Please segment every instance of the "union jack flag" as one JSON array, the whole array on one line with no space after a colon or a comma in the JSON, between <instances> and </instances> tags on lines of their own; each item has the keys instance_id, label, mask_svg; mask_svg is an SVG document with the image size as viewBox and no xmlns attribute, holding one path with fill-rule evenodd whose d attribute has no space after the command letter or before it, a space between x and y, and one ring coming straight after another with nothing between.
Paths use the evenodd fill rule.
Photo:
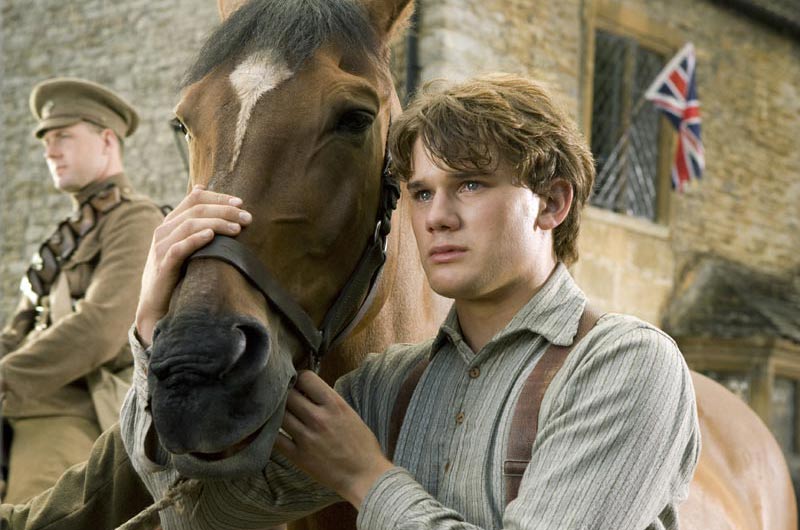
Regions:
<instances>
[{"instance_id":1,"label":"union jack flag","mask_svg":"<svg viewBox=\"0 0 800 530\"><path fill-rule=\"evenodd\" d=\"M687 43L659 74L645 93L645 98L653 102L657 109L664 113L678 132L678 141L672 171L672 186L679 191L683 191L690 180L701 178L705 163L701 134L700 104L697 96L695 67L696 61L693 43Z\"/></svg>"}]
</instances>

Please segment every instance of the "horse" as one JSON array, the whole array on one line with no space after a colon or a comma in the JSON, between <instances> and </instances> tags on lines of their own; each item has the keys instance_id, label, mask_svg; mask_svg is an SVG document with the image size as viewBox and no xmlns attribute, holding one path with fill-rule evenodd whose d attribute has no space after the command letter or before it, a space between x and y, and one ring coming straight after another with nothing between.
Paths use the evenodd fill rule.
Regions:
<instances>
[{"instance_id":1,"label":"horse","mask_svg":"<svg viewBox=\"0 0 800 530\"><path fill-rule=\"evenodd\" d=\"M154 421L161 443L172 453L177 470L192 476L223 477L258 472L266 465L296 368L319 365L321 376L330 383L359 364L366 352L383 350L389 343L418 341L434 335L450 304L430 291L420 265L410 225L407 199L401 195L393 214L386 193L386 140L392 116L401 111L388 66L389 42L410 14L411 0L377 0L304 4L271 0L247 3L218 0L224 23L209 39L187 77L176 112L189 140L191 184L242 197L255 219L233 243L223 243L192 258L173 294L170 309L155 331L148 377ZM749 519L729 517L729 528L789 530L796 516L788 475L779 450L757 419L731 404L732 395L717 385L695 378L702 428L706 441L689 500L679 515L686 529L714 529L716 513L705 508L714 504L727 514L737 506L765 515ZM299 524L304 528L354 528L354 511L334 506ZM717 433L731 433L733 428L759 434L743 452ZM758 478L737 475L754 454L767 465ZM362 266L366 256L385 249L384 267ZM730 487L731 477L752 487ZM743 413L733 419L728 410Z\"/></svg>"},{"instance_id":2,"label":"horse","mask_svg":"<svg viewBox=\"0 0 800 530\"><path fill-rule=\"evenodd\" d=\"M190 158L190 184L241 197L255 221L237 237L238 249L264 264L270 279L270 293L254 288L254 276L213 255L191 260L172 296L169 313L156 326L148 374L154 423L160 440L182 474L198 477L228 477L256 472L267 465L296 367L315 366L317 359L308 357L308 349L317 349L318 327L333 322L323 341L327 352L319 365L321 377L331 383L357 366L367 352L381 351L391 343L420 341L435 334L451 303L430 291L419 261L406 198L400 198L392 214L391 182L385 176L387 139L392 116L401 111L389 67L389 44L396 31L410 17L411 0L368 0L364 2L291 2L270 0L249 3L232 12L206 43L188 74L175 113L186 133ZM355 512L344 504L324 510L318 518L354 527Z\"/></svg>"},{"instance_id":3,"label":"horse","mask_svg":"<svg viewBox=\"0 0 800 530\"><path fill-rule=\"evenodd\" d=\"M767 427L748 405L717 382L696 372L692 372L692 379L695 390L702 441L701 455L689 491L688 499L679 506L679 520L682 528L709 530L794 530L798 529L796 500L787 465L779 445Z\"/></svg>"}]
</instances>

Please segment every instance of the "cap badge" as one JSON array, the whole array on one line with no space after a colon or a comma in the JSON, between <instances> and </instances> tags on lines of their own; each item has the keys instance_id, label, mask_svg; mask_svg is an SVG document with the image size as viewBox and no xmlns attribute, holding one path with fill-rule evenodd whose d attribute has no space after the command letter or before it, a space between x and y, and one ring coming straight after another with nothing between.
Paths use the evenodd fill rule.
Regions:
<instances>
[{"instance_id":1,"label":"cap badge","mask_svg":"<svg viewBox=\"0 0 800 530\"><path fill-rule=\"evenodd\" d=\"M42 107L42 118L47 118L52 113L54 106L55 106L54 101L50 100L48 100Z\"/></svg>"}]
</instances>

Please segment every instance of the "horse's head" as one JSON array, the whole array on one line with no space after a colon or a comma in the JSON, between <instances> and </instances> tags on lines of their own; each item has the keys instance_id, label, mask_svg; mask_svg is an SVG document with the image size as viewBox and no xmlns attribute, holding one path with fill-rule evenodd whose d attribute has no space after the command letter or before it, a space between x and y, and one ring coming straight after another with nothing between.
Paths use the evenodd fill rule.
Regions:
<instances>
[{"instance_id":1,"label":"horse's head","mask_svg":"<svg viewBox=\"0 0 800 530\"><path fill-rule=\"evenodd\" d=\"M271 280L318 327L356 268L376 229L385 148L391 112L398 104L388 69L388 38L396 23L403 19L409 0L253 0L234 12L210 38L190 72L176 114L186 128L191 158L191 182L242 198L254 221L236 239L270 272ZM153 418L160 443L170 452L179 471L188 476L227 476L264 469L282 419L287 391L310 352L296 326L275 300L267 298L239 269L219 259L192 259L172 297L170 310L155 330L148 375Z\"/></svg>"}]
</instances>

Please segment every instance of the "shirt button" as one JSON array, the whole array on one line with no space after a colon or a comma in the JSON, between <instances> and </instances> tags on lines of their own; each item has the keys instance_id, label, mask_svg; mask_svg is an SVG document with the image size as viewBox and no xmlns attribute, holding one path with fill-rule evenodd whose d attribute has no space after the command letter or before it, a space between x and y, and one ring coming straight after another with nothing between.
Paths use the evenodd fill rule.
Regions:
<instances>
[{"instance_id":1,"label":"shirt button","mask_svg":"<svg viewBox=\"0 0 800 530\"><path fill-rule=\"evenodd\" d=\"M447 461L444 467L444 471L447 472L450 470L451 465L450 461Z\"/></svg>"},{"instance_id":2,"label":"shirt button","mask_svg":"<svg viewBox=\"0 0 800 530\"><path fill-rule=\"evenodd\" d=\"M470 369L468 373L470 378L475 379L479 377L481 372L479 367L474 367Z\"/></svg>"},{"instance_id":3,"label":"shirt button","mask_svg":"<svg viewBox=\"0 0 800 530\"><path fill-rule=\"evenodd\" d=\"M460 424L464 422L465 416L463 412L461 412L456 415L455 420L456 424Z\"/></svg>"}]
</instances>

